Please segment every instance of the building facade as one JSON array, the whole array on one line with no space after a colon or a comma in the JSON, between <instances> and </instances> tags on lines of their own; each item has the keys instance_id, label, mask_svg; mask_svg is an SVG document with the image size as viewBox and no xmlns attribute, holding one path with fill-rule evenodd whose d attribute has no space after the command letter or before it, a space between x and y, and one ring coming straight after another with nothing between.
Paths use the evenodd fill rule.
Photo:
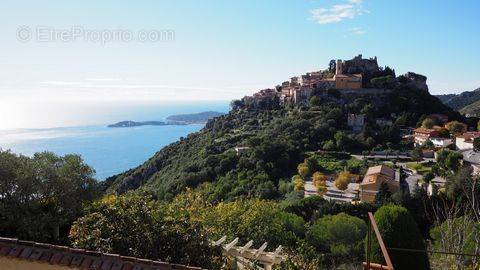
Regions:
<instances>
[{"instance_id":1,"label":"building facade","mask_svg":"<svg viewBox=\"0 0 480 270\"><path fill-rule=\"evenodd\" d=\"M455 145L458 150L466 150L473 149L473 143L474 139L480 137L480 132L465 132L465 133L455 138Z\"/></svg>"},{"instance_id":2,"label":"building facade","mask_svg":"<svg viewBox=\"0 0 480 270\"><path fill-rule=\"evenodd\" d=\"M397 179L397 173L392 169L384 165L377 166L368 168L366 175L360 184L360 200L366 202L374 202L377 194L382 184L386 183L390 192L392 193L396 192L399 188L399 182Z\"/></svg>"},{"instance_id":3,"label":"building facade","mask_svg":"<svg viewBox=\"0 0 480 270\"><path fill-rule=\"evenodd\" d=\"M415 146L420 146L422 145L432 137L438 137L439 133L439 132L433 129L429 129L421 127L413 130L414 134L413 133L414 138Z\"/></svg>"}]
</instances>

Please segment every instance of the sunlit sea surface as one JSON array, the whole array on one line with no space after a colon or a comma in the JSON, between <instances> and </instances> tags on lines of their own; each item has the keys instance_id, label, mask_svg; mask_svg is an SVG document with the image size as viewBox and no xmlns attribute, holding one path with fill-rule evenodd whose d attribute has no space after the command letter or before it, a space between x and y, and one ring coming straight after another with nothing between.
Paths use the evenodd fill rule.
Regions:
<instances>
[{"instance_id":1,"label":"sunlit sea surface","mask_svg":"<svg viewBox=\"0 0 480 270\"><path fill-rule=\"evenodd\" d=\"M16 153L27 155L32 155L36 152L51 151L61 155L72 153L80 154L88 164L96 170L96 178L101 179L117 174L141 164L163 147L191 133L196 132L203 128L202 124L157 126L145 126L126 128L108 128L107 124L125 120L143 121L148 120L163 120L169 115L173 114L198 112L212 110L223 112L227 112L229 103L203 103L199 105L184 104L164 106L160 108L154 107L130 107L132 117L128 117L129 113L122 109L122 118L115 121L109 119L103 124L67 127L0 130L0 147L4 150L10 150Z\"/></svg>"}]
</instances>

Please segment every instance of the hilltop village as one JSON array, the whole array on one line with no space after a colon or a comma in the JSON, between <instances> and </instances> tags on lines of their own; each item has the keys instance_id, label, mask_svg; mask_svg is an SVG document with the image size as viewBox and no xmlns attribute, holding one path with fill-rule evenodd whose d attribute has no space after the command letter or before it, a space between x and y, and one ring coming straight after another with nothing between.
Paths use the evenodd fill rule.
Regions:
<instances>
[{"instance_id":1,"label":"hilltop village","mask_svg":"<svg viewBox=\"0 0 480 270\"><path fill-rule=\"evenodd\" d=\"M370 94L381 93L393 88L400 83L407 85L411 85L418 89L428 91L428 87L426 83L427 78L425 76L411 72L396 78L394 70L388 67L383 68L378 65L377 57L364 59L361 54L350 60L331 60L328 69L309 72L299 76L295 76L275 87L261 90L251 96L247 96L242 99L244 105L257 108L266 103L277 102L283 106L290 104L301 105L307 105L312 93L327 93L333 90L349 93Z\"/></svg>"},{"instance_id":2,"label":"hilltop village","mask_svg":"<svg viewBox=\"0 0 480 270\"><path fill-rule=\"evenodd\" d=\"M458 115L453 115L454 120L445 115L437 112L414 118L415 125L403 123L398 125L400 115L396 113L387 113L388 100L395 91L404 88L428 94L427 77L412 72L396 77L394 70L389 67L379 67L377 57L366 59L359 55L349 60L331 60L328 69L310 72L303 75L293 77L273 88L263 89L251 96L246 96L242 100L232 102L232 108L239 110L259 110L277 108L314 108L316 104L331 102L345 106L347 133L352 138L361 137L366 128L395 129L403 147L395 149L379 145L368 151L338 152L339 146L334 150L324 146L313 155L315 160L328 164L359 161L371 165L363 171L340 166L336 170L310 171L305 173L306 162L299 164L299 172L292 180L297 188L304 191L305 197L319 195L328 200L343 202L375 202L376 196L383 188L392 194L404 187L413 193L417 189L423 189L430 195L443 191L446 183L445 174L439 172L438 166L444 166L445 156L455 156L458 162L471 168L473 177L480 175L480 154L475 151L474 140L480 148L480 133L457 119ZM348 103L354 103L358 99L368 99L377 107L382 108L373 113L366 113L350 108ZM239 156L251 149L246 145L238 145L235 149ZM324 100L314 102L319 97Z\"/></svg>"}]
</instances>

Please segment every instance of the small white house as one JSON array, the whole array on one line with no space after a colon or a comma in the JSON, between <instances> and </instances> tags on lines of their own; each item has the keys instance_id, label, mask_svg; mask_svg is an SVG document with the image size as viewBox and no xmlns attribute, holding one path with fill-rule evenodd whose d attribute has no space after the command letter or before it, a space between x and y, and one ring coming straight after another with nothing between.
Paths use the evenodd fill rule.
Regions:
<instances>
[{"instance_id":1,"label":"small white house","mask_svg":"<svg viewBox=\"0 0 480 270\"><path fill-rule=\"evenodd\" d=\"M246 146L237 146L234 148L237 154L237 155L241 155L241 154L246 152L246 151L250 149L250 147Z\"/></svg>"},{"instance_id":2,"label":"small white house","mask_svg":"<svg viewBox=\"0 0 480 270\"><path fill-rule=\"evenodd\" d=\"M453 140L449 138L431 137L429 139L433 144L434 146L439 148L446 147L452 144L453 144Z\"/></svg>"},{"instance_id":3,"label":"small white house","mask_svg":"<svg viewBox=\"0 0 480 270\"><path fill-rule=\"evenodd\" d=\"M478 137L480 137L480 132L467 132L457 137L456 136L455 142L457 149L462 150L466 150L473 149L473 140Z\"/></svg>"}]
</instances>

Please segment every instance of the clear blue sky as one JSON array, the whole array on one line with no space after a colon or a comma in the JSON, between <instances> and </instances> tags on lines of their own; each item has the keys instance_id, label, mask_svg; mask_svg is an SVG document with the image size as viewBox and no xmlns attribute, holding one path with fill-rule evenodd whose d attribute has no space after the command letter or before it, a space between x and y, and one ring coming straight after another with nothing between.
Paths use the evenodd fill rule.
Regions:
<instances>
[{"instance_id":1,"label":"clear blue sky","mask_svg":"<svg viewBox=\"0 0 480 270\"><path fill-rule=\"evenodd\" d=\"M224 1L182 1L39 1L3 0L0 12L0 107L16 107L18 102L64 101L73 100L77 101L211 99L234 99L253 92L258 88L272 86L294 75L326 67L331 58L349 59L360 53L367 57L377 56L380 64L394 67L398 74L412 71L426 75L432 94L472 90L480 86L479 55L480 39L480 2L474 0L458 1L432 0L428 1L410 0L344 0L304 1L300 0ZM58 29L69 29L76 25L88 30L121 29L131 31L172 29L175 33L175 40L168 42L109 42L102 44L88 40L38 42L33 39L23 43L18 40L17 33L22 25L34 30L40 26Z\"/></svg>"}]
</instances>

